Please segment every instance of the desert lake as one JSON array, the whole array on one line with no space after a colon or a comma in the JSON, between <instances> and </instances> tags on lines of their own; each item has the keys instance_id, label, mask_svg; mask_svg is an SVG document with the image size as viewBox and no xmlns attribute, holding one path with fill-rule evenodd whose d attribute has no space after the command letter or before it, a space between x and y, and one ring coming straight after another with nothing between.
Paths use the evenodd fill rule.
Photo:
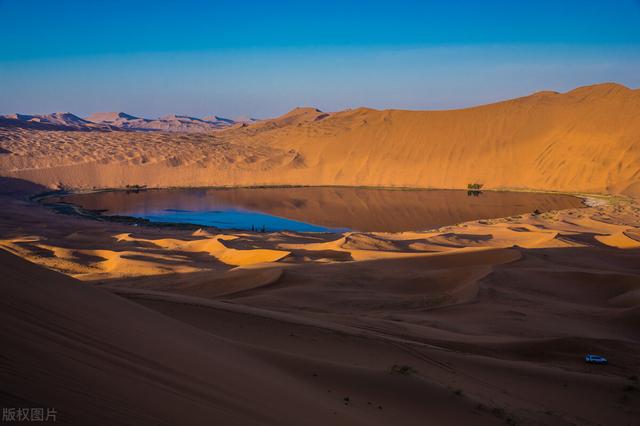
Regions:
<instances>
[{"instance_id":1,"label":"desert lake","mask_svg":"<svg viewBox=\"0 0 640 426\"><path fill-rule=\"evenodd\" d=\"M472 193L460 190L378 189L346 187L288 187L284 188L248 188L112 191L67 195L63 200L89 210L101 211L105 215L128 216L147 219L153 222L188 223L230 229L266 231L335 232L346 230L392 232L426 230L473 220L503 217L528 213L582 207L580 198L567 195L539 193L485 191Z\"/></svg>"}]
</instances>

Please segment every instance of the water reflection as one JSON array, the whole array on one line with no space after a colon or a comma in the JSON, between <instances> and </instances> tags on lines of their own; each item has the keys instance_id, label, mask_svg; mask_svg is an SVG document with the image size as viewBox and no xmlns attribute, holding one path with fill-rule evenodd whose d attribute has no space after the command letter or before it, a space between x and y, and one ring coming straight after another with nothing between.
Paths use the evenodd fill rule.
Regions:
<instances>
[{"instance_id":1,"label":"water reflection","mask_svg":"<svg viewBox=\"0 0 640 426\"><path fill-rule=\"evenodd\" d=\"M73 195L65 197L66 201L94 210L106 209L107 213L147 218L154 221L185 222L237 229L277 230L314 231L349 229L363 231L386 231L425 230L477 219L501 217L531 212L580 207L582 202L577 198L563 195L509 192L438 190L396 190L332 187L313 187L309 188L250 188L216 189L154 190L127 193L123 191Z\"/></svg>"}]
</instances>

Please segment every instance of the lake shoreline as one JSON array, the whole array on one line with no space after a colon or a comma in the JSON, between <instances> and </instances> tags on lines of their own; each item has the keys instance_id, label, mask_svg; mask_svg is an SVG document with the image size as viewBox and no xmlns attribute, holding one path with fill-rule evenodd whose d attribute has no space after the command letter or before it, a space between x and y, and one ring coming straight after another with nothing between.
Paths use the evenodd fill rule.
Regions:
<instances>
[{"instance_id":1,"label":"lake shoreline","mask_svg":"<svg viewBox=\"0 0 640 426\"><path fill-rule=\"evenodd\" d=\"M469 217L469 213L463 221L457 220L427 227L416 226L394 230L393 232L416 231L424 231L470 220L489 220L529 213L539 214L554 210L585 207L609 202L609 199L590 195L551 192L494 190L472 191L461 189L411 188L384 187L346 186L327 185L321 186L287 185L283 186L190 187L152 188L133 187L125 188L108 188L91 190L44 192L30 198L60 213L70 214L96 220L133 224L137 226L166 227L177 227L181 229L190 229L205 227L218 230L239 231L256 231L260 229L260 224L250 228L246 225L236 228L217 227L216 225L184 219L176 221L169 218L165 221L157 218L161 211L174 210L173 206L165 207L147 218L125 213L117 213L117 210L99 204L91 206L77 204L76 200L66 201L67 197L107 194L131 194L131 196L151 194L151 199L160 193L180 192L187 194L191 191L218 191L225 195L226 191L263 190L294 190L335 190L339 193L343 191L361 191L386 194L397 193L391 199L400 201L407 198L399 194L410 193L430 195L439 192L454 194L459 200L460 194L470 195L487 194L527 194L574 197L581 200L581 206L559 207L539 206L509 214L493 214L487 211L485 216ZM389 232L382 229L364 229L357 230L347 224L337 223L320 223L298 217L294 218L287 215L263 210L255 206L248 208L240 206L237 211L252 212L325 229L321 230L291 230L302 233L331 233L338 234L351 231L356 232ZM275 228L257 232L278 232L289 228ZM197 209L193 210L188 207L183 207L184 212L197 213ZM296 200L308 194L298 192ZM357 204L368 204L360 198ZM103 214L108 211L114 211L114 214ZM426 203L438 201L426 199ZM286 200L278 200L286 205ZM345 194L347 201L349 196Z\"/></svg>"},{"instance_id":2,"label":"lake shoreline","mask_svg":"<svg viewBox=\"0 0 640 426\"><path fill-rule=\"evenodd\" d=\"M565 402L554 397L536 412L518 405L523 396L534 398L541 393L565 396L573 408L588 398L593 410L627 423L632 414L606 408L627 396L626 409L631 411L636 397L627 391L639 360L637 285L640 238L640 205L623 201L533 215L466 222L426 232L317 234L218 231L200 226L190 229L152 224L142 226L61 215L23 196L4 196L0 234L5 274L16 273L17 255L27 260L18 269L26 274L14 288L23 292L15 300L31 297L46 314L54 306L62 315L51 316L50 324L74 309L86 309L88 314L73 321L83 327L95 318L104 318L108 327L120 320L124 331L140 324L132 315L164 315L171 324L154 319L144 330L170 336L167 345L211 341L199 357L208 369L211 354L220 351L220 339L211 340L211 334L251 349L268 361L284 350L296 364L285 371L341 406L346 396L366 409L369 399L390 411L399 406L386 397L355 393L350 387L355 379L363 389L370 389L372 380L392 389L400 384L419 385L416 407L424 403L425 383L434 383L447 401L469 400L476 413L513 412L538 424L552 418L544 412L565 413ZM586 351L609 357L612 365L602 368L583 365ZM412 368L411 378L393 372L395 366ZM24 324L33 324L34 315L26 311ZM55 290L55 297L46 290L60 280ZM168 333L176 319L184 323ZM70 297L58 303L62 290ZM95 298L77 298L91 291ZM504 377L518 383L516 390ZM610 290L601 291L605 279Z\"/></svg>"}]
</instances>

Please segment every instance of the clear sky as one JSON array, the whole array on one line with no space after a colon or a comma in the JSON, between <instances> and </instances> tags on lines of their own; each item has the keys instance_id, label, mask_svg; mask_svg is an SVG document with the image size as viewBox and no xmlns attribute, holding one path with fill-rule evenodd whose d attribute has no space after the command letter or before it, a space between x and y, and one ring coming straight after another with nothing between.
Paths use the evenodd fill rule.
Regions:
<instances>
[{"instance_id":1,"label":"clear sky","mask_svg":"<svg viewBox=\"0 0 640 426\"><path fill-rule=\"evenodd\" d=\"M0 114L69 111L83 116L96 111L123 111L148 118L170 113L200 116L215 114L225 116L249 115L261 118L278 115L296 106L314 106L327 111L362 106L378 108L431 109L457 108L524 95L540 90L567 91L577 86L612 80L634 88L640 87L640 0L481 0L474 1L344 0L302 1L108 0L0 0Z\"/></svg>"}]
</instances>

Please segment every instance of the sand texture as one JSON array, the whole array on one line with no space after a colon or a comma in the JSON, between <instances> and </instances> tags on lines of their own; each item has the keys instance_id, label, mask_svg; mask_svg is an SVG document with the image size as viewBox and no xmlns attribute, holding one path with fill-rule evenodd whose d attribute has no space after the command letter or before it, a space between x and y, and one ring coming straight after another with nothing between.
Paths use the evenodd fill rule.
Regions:
<instances>
[{"instance_id":1,"label":"sand texture","mask_svg":"<svg viewBox=\"0 0 640 426\"><path fill-rule=\"evenodd\" d=\"M116 127L123 130L144 131L181 132L189 133L208 132L229 127L237 124L234 120L213 116L206 117L202 119L191 117L172 114L155 119L148 119L136 117L122 112L105 112L101 113L94 113L85 120L98 124L104 124Z\"/></svg>"},{"instance_id":2,"label":"sand texture","mask_svg":"<svg viewBox=\"0 0 640 426\"><path fill-rule=\"evenodd\" d=\"M426 419L438 425L485 424L605 425L634 423L640 415L637 376L640 363L640 209L634 200L592 203L593 207L468 222L424 232L319 234L227 232L133 226L60 215L25 198L44 188L30 183L4 179L0 221L0 298L2 403L7 406L54 406L64 422L74 424L266 424L423 425ZM581 358L590 351L610 357L609 367L589 366Z\"/></svg>"},{"instance_id":3,"label":"sand texture","mask_svg":"<svg viewBox=\"0 0 640 426\"><path fill-rule=\"evenodd\" d=\"M58 132L0 128L0 147L6 152L0 155L1 175L25 179L50 187L90 188L144 185L151 187L255 185L335 185L464 188L470 183L482 183L487 188L507 188L640 195L640 91L615 84L602 84L576 89L567 93L540 92L526 97L468 109L448 111L414 111L358 109L328 114L311 108L298 108L281 117L226 130L194 135L157 133L107 132Z\"/></svg>"},{"instance_id":4,"label":"sand texture","mask_svg":"<svg viewBox=\"0 0 640 426\"><path fill-rule=\"evenodd\" d=\"M321 425L637 425L640 418L640 150L640 91L612 84L580 88L565 94L546 92L519 99L464 110L432 112L354 110L328 114L312 108L300 108L278 118L207 133L189 134L118 131L82 132L0 126L0 407L56 407L60 424ZM429 215L424 205L446 211L447 202L432 191L400 208L387 208L398 191L385 191L380 199L359 195L357 189L315 188L322 202L303 205L275 189L228 193L229 201L248 207L255 201L273 200L272 214L322 222L326 208L349 223L365 222L371 232L318 233L225 231L208 227L160 226L102 220L58 213L32 198L52 188L83 189L145 185L152 187L219 185L366 185L462 188L475 181L490 189L509 188L609 194L604 197L590 196L580 208L540 193L531 207L544 204L546 211L495 218L495 210L459 210L457 225L407 232L414 215ZM142 202L160 206L170 194L150 190ZM583 356L591 352L608 357L608 366L586 365ZM122 191L104 195L117 200Z\"/></svg>"}]
</instances>

